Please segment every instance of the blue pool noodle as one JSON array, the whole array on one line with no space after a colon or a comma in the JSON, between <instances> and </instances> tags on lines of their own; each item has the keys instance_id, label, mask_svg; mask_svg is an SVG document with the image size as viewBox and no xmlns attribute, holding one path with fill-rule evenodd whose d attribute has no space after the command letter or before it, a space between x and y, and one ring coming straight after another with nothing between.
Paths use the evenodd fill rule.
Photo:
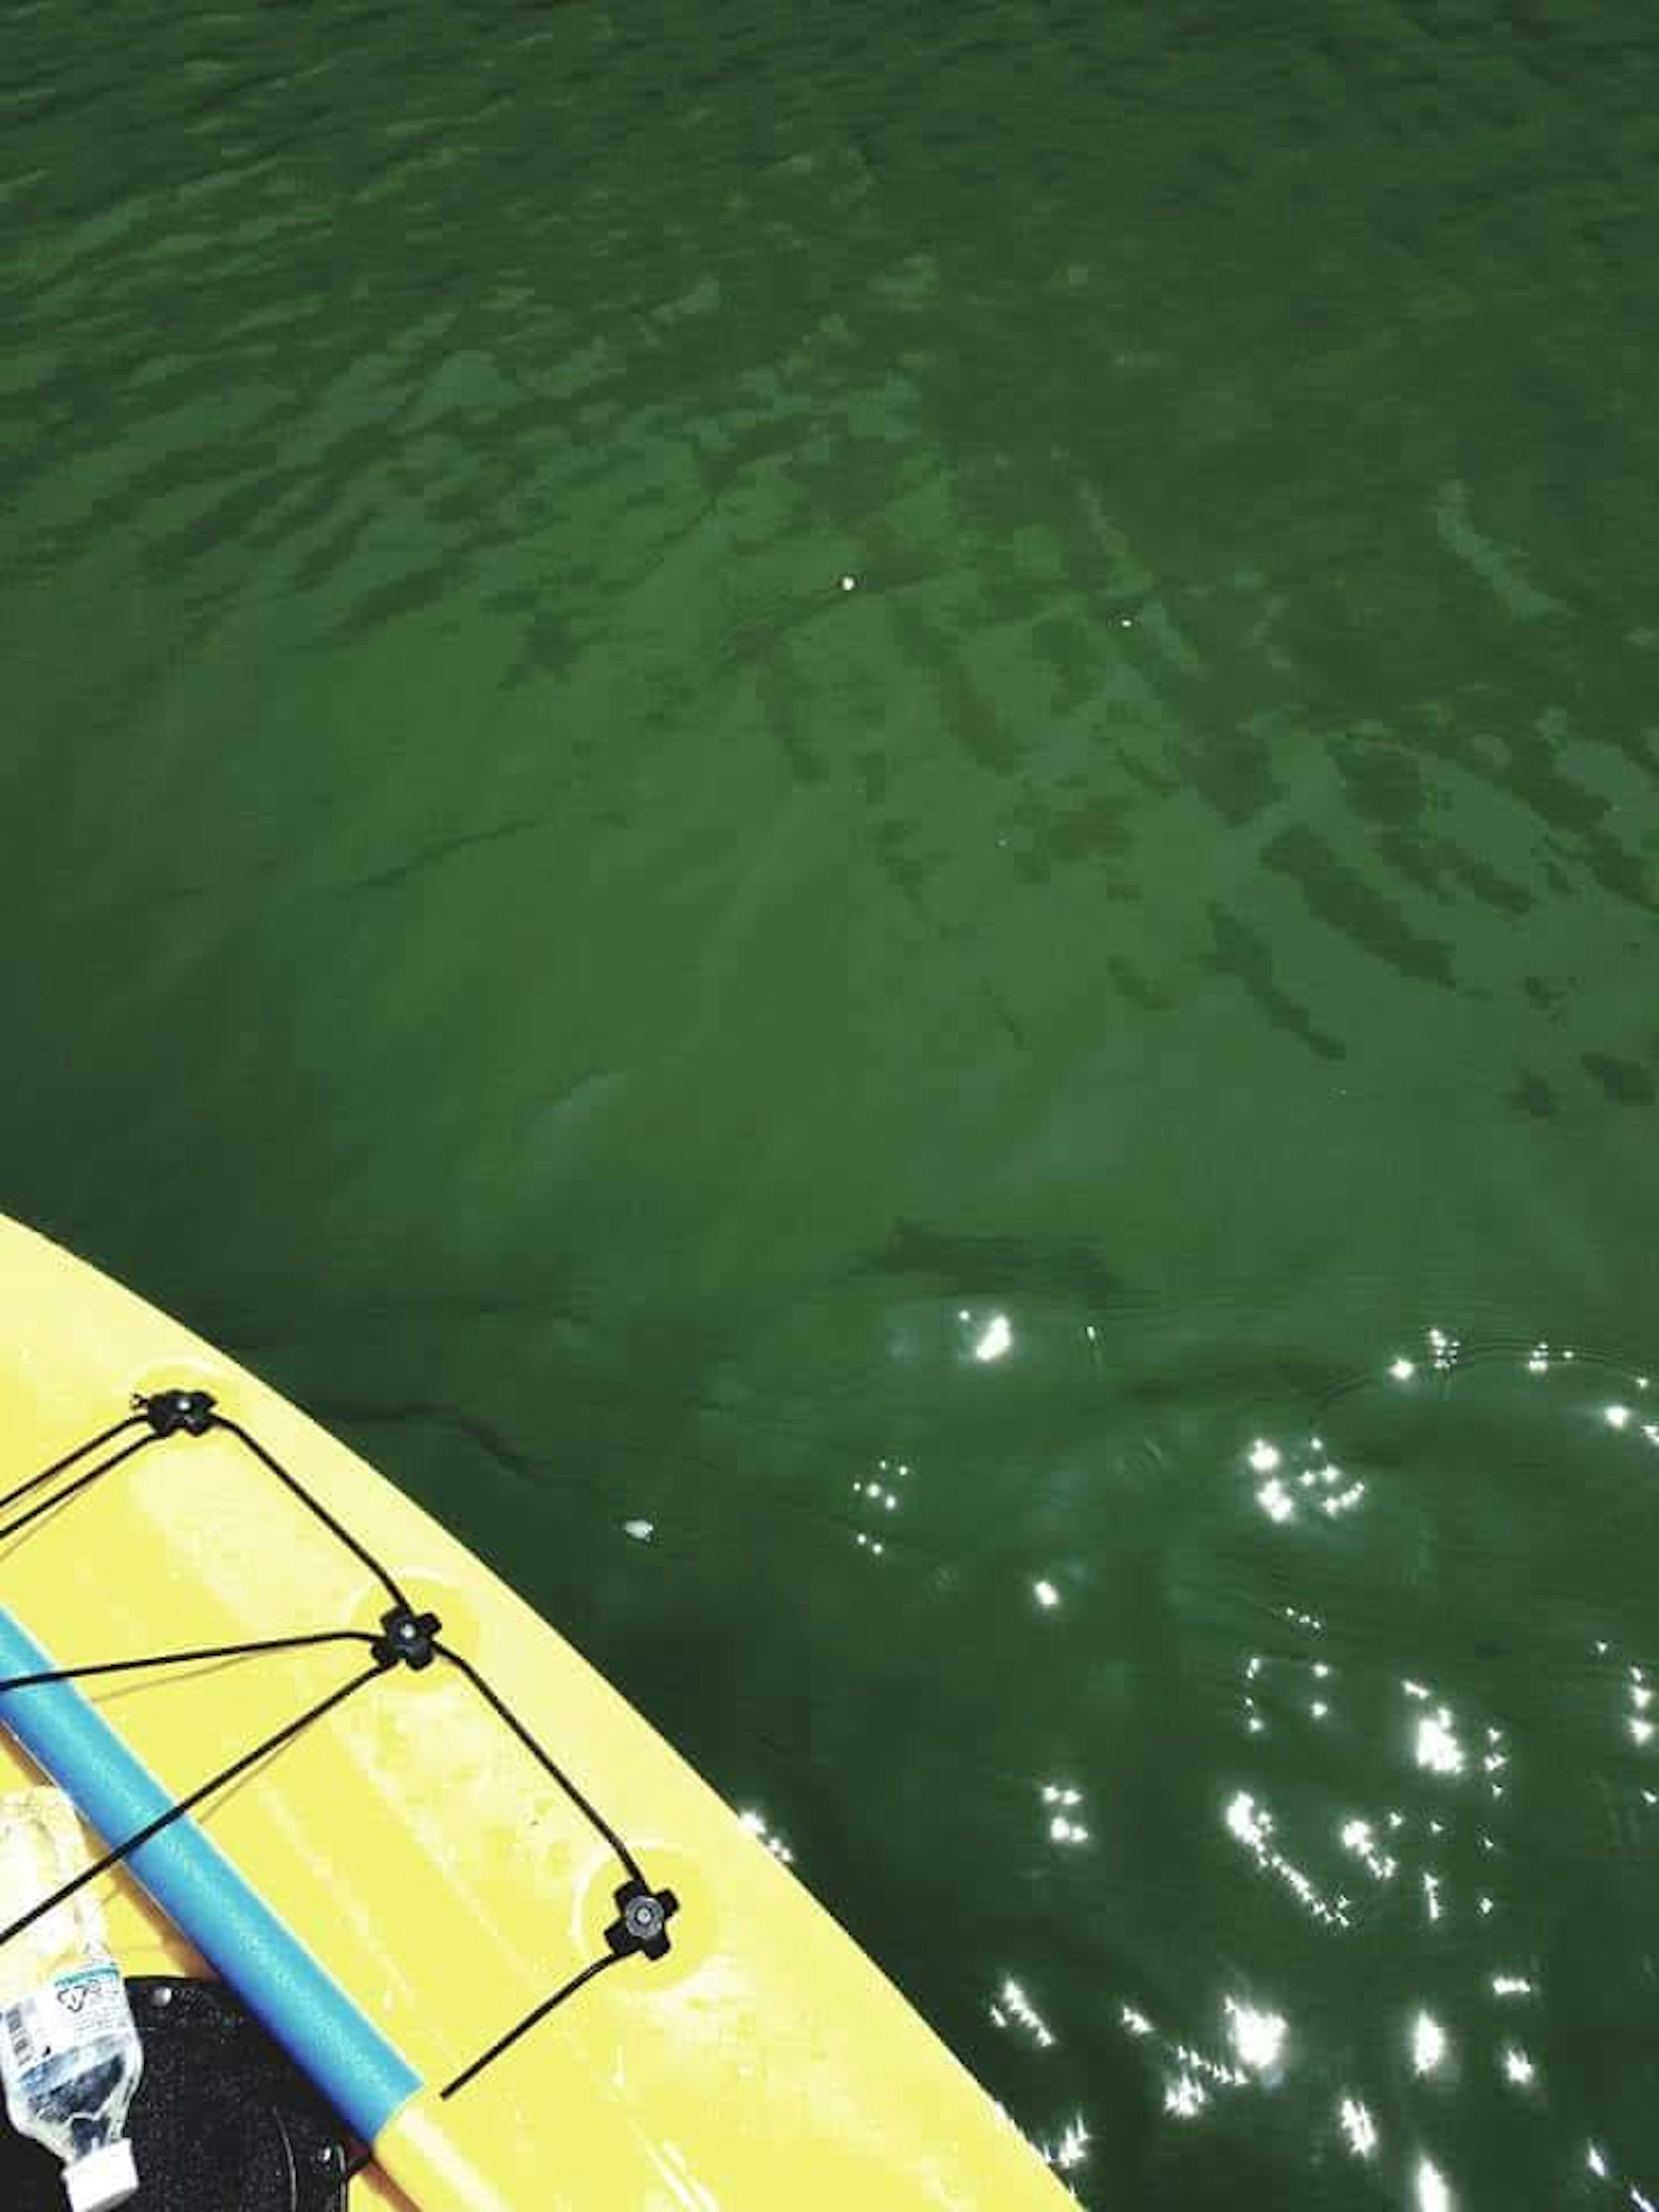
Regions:
<instances>
[{"instance_id":1,"label":"blue pool noodle","mask_svg":"<svg viewBox=\"0 0 1659 2212\"><path fill-rule=\"evenodd\" d=\"M207 1959L362 2140L371 2144L390 2118L422 2084L414 2069L188 1815L183 1815L131 1853L125 1863L191 1943ZM0 1692L0 1721L73 1800L85 1820L112 1848L167 1812L174 1801L71 1682L56 1682ZM56 1664L10 1613L0 1606L0 1678L48 1671Z\"/></svg>"}]
</instances>

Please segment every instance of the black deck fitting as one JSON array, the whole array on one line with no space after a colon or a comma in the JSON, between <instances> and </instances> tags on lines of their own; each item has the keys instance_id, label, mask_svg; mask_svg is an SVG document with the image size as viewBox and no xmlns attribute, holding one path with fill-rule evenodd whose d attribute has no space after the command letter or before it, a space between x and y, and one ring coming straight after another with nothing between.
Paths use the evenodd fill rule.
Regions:
<instances>
[{"instance_id":1,"label":"black deck fitting","mask_svg":"<svg viewBox=\"0 0 1659 2212\"><path fill-rule=\"evenodd\" d=\"M637 1953L654 1960L665 1955L671 1947L665 1923L679 1910L678 1899L671 1889L654 1890L641 1877L636 1876L622 1885L614 1893L619 1917L605 1929L605 1940L612 1953L619 1956Z\"/></svg>"},{"instance_id":2,"label":"black deck fitting","mask_svg":"<svg viewBox=\"0 0 1659 2212\"><path fill-rule=\"evenodd\" d=\"M382 1635L371 1645L371 1656L383 1670L403 1662L416 1672L430 1665L435 1656L434 1638L441 1631L441 1622L434 1613L415 1613L407 1605L397 1605L380 1616Z\"/></svg>"},{"instance_id":3,"label":"black deck fitting","mask_svg":"<svg viewBox=\"0 0 1659 2212\"><path fill-rule=\"evenodd\" d=\"M166 1437L182 1431L196 1437L204 1433L214 1424L215 1399L205 1390L177 1389L134 1397L135 1408L143 1412L157 1436Z\"/></svg>"}]
</instances>

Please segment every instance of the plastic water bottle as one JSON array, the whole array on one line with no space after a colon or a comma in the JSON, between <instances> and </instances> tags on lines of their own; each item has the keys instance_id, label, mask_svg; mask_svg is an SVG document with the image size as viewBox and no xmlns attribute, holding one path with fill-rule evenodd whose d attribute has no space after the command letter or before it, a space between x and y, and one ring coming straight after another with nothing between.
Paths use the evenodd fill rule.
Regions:
<instances>
[{"instance_id":1,"label":"plastic water bottle","mask_svg":"<svg viewBox=\"0 0 1659 2212\"><path fill-rule=\"evenodd\" d=\"M0 1948L0 2074L8 2112L17 2131L40 2141L65 2162L64 2183L71 2212L111 2212L135 2195L139 2185L125 2121L142 2066L142 2050L121 1974L107 1952L101 1910L85 1887ZM88 1862L79 1821L69 1800L55 1788L40 1788L0 1796L0 1925L7 1925L73 1877Z\"/></svg>"}]
</instances>

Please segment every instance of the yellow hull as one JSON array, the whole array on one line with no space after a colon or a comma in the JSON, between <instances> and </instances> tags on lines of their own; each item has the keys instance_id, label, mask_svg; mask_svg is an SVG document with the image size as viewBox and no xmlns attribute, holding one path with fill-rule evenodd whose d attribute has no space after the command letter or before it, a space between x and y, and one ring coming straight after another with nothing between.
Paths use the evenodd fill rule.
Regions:
<instances>
[{"instance_id":1,"label":"yellow hull","mask_svg":"<svg viewBox=\"0 0 1659 2212\"><path fill-rule=\"evenodd\" d=\"M1071 2196L888 1981L784 1866L580 1655L428 1515L291 1404L155 1309L32 1231L0 1218L0 1497L127 1414L134 1395L196 1389L298 1480L372 1564L350 1548L227 1426L158 1438L0 1544L0 1604L61 1668L348 1627L375 1634L390 1601L374 1569L384 1569L546 1751L655 1888L678 1899L663 1955L612 1955L624 1863L457 1665L393 1666L193 1811L194 1824L420 2080L378 2132L352 2202L452 2212L1060 2212ZM363 1669L366 1645L331 1644L82 1680L78 1692L175 1800ZM218 1972L237 1982L235 1958L204 1959L123 1867L99 1880L114 1949L127 1973ZM452 2094L442 2094L515 2024L597 1960L603 1970ZM0 1792L34 1778L35 1767L0 1729ZM55 1492L51 1484L0 1512L0 1528Z\"/></svg>"}]
</instances>

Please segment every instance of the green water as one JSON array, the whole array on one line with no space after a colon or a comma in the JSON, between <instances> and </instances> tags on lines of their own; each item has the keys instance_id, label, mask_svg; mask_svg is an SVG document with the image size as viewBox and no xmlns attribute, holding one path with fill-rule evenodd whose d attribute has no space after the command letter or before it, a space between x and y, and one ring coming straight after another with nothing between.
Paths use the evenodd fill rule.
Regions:
<instances>
[{"instance_id":1,"label":"green water","mask_svg":"<svg viewBox=\"0 0 1659 2212\"><path fill-rule=\"evenodd\" d=\"M1659 478L1659 49L1647 0L1164 6L226 6L0 4L0 635L3 641L0 1200L175 1309L329 1420L505 1572L747 1809L1094 2207L1627 2207L1659 2200L1658 1697L1659 1381L1654 1231Z\"/></svg>"}]
</instances>

